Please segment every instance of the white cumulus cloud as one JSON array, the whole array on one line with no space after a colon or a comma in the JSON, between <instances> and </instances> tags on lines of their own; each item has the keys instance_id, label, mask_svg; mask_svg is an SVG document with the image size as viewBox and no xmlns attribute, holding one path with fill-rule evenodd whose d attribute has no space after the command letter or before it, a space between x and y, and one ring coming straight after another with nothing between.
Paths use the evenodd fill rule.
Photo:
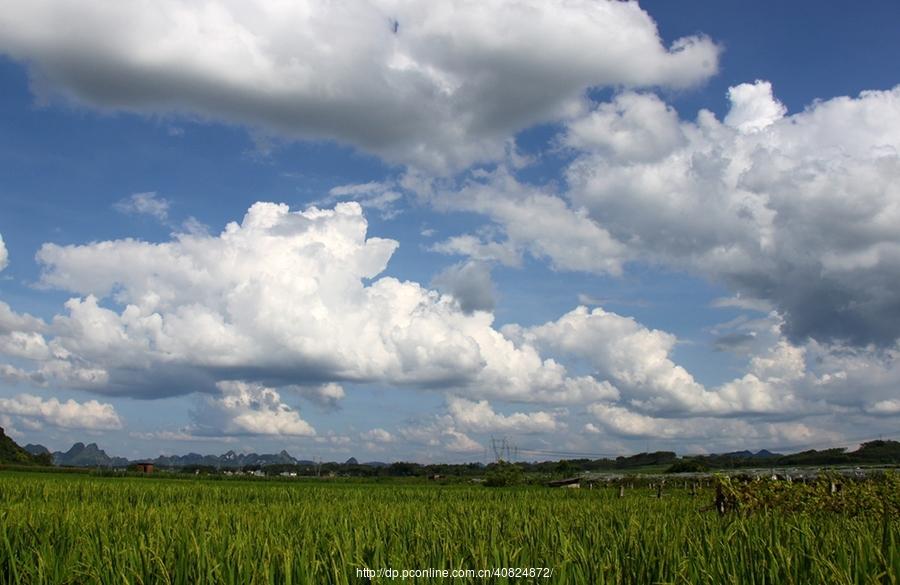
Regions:
<instances>
[{"instance_id":1,"label":"white cumulus cloud","mask_svg":"<svg viewBox=\"0 0 900 585\"><path fill-rule=\"evenodd\" d=\"M681 128L678 114L655 95L650 94L624 93L617 96L612 102L599 105L588 114L570 121L560 140L564 145L577 150L600 151L611 157L624 161L650 161L657 160L683 144L686 138Z\"/></svg>"},{"instance_id":2,"label":"white cumulus cloud","mask_svg":"<svg viewBox=\"0 0 900 585\"><path fill-rule=\"evenodd\" d=\"M752 132L764 129L783 117L786 113L786 108L774 97L771 84L767 81L759 80L752 84L745 83L729 88L728 95L731 102L731 108L723 122L743 132Z\"/></svg>"},{"instance_id":3,"label":"white cumulus cloud","mask_svg":"<svg viewBox=\"0 0 900 585\"><path fill-rule=\"evenodd\" d=\"M609 232L615 241L627 243L631 257L684 269L722 281L744 298L767 301L785 317L784 330L795 343L812 336L816 340L885 345L895 342L900 322L900 236L893 226L900 222L900 88L817 102L798 114L785 116L766 82L732 88L732 108L723 125L710 113L702 110L696 122L681 122L681 132L687 139L656 160L619 160L604 148L585 151L567 171L569 205L587 210L590 219ZM635 140L645 133L634 131Z\"/></svg>"},{"instance_id":4,"label":"white cumulus cloud","mask_svg":"<svg viewBox=\"0 0 900 585\"><path fill-rule=\"evenodd\" d=\"M802 112L788 116L767 82L739 85L730 90L731 108L724 122L702 109L694 122L682 120L655 95L627 92L569 120L557 141L577 155L565 171L566 186L525 184L503 166L492 172L473 171L458 189L419 188L437 209L470 211L486 215L499 238L483 227L480 234L454 235L432 249L515 265L525 252L561 270L623 275L629 263L661 265L710 278L729 286L741 304L779 311L787 338L801 345L808 337L824 343L889 346L897 340L900 323L900 233L894 228L900 221L900 88L814 102Z\"/></svg>"},{"instance_id":5,"label":"white cumulus cloud","mask_svg":"<svg viewBox=\"0 0 900 585\"><path fill-rule=\"evenodd\" d=\"M318 398L335 403L340 397L335 387L321 385L345 381L453 388L460 394L520 401L586 402L615 396L615 390L589 376L571 376L559 362L543 358L532 345L512 342L492 326L494 316L487 312L463 313L455 300L414 283L379 277L398 243L366 235L367 224L358 203L343 203L330 210L312 209L292 213L285 204L258 203L251 207L241 223L230 223L220 235L179 234L170 242L155 244L128 239L72 246L44 245L37 255L44 268L40 283L80 294L66 303L66 308L39 337L15 339L17 356L31 350L40 371L54 364L55 375L78 379L98 392L148 397L215 391L219 381L241 380L271 387L304 386L325 388ZM45 344L48 356L37 355Z\"/></svg>"},{"instance_id":6,"label":"white cumulus cloud","mask_svg":"<svg viewBox=\"0 0 900 585\"><path fill-rule=\"evenodd\" d=\"M673 361L672 352L677 340L675 336L664 331L647 328L633 319L597 308L578 307L555 321L528 328L512 325L505 327L503 332L515 339L521 339L556 355L579 358L592 367L594 377L616 389L618 394L614 400L629 409L655 414L684 417L693 415L728 416L743 414L778 414L793 413L797 416L809 414L813 406L805 402L795 386L808 377L804 350L782 340L773 340L753 357L744 376L714 388L708 388L696 380L690 372Z\"/></svg>"},{"instance_id":7,"label":"white cumulus cloud","mask_svg":"<svg viewBox=\"0 0 900 585\"><path fill-rule=\"evenodd\" d=\"M216 384L219 393L203 397L196 409L191 412L193 421L192 433L199 435L265 435L312 436L316 435L314 428L300 417L299 413L283 402L279 393L274 389L255 384L238 381L222 381Z\"/></svg>"},{"instance_id":8,"label":"white cumulus cloud","mask_svg":"<svg viewBox=\"0 0 900 585\"><path fill-rule=\"evenodd\" d=\"M391 443L395 441L394 435L382 428L375 428L360 434L361 439L374 443Z\"/></svg>"},{"instance_id":9,"label":"white cumulus cloud","mask_svg":"<svg viewBox=\"0 0 900 585\"><path fill-rule=\"evenodd\" d=\"M0 15L0 51L29 64L34 89L44 98L58 93L95 107L144 113L187 114L204 119L223 120L279 136L343 141L392 160L437 170L465 167L474 161L501 157L508 137L526 126L564 116L579 108L584 91L595 86L689 86L703 81L717 70L718 48L707 37L684 37L665 48L652 18L635 3L586 0L494 0L476 3L454 0L437 4L390 0L355 0L345 3L170 0L121 4L90 0L71 5L45 0L13 0Z\"/></svg>"},{"instance_id":10,"label":"white cumulus cloud","mask_svg":"<svg viewBox=\"0 0 900 585\"><path fill-rule=\"evenodd\" d=\"M444 437L448 439L444 446L447 451L455 453L477 453L483 451L483 446L464 433L453 430L449 430L444 433Z\"/></svg>"},{"instance_id":11,"label":"white cumulus cloud","mask_svg":"<svg viewBox=\"0 0 900 585\"><path fill-rule=\"evenodd\" d=\"M474 401L452 396L447 399L448 411L458 429L465 431L482 432L501 432L505 431L514 432L551 432L557 429L557 421L552 413L541 411L526 413L517 412L510 415L504 415L496 413L487 400Z\"/></svg>"},{"instance_id":12,"label":"white cumulus cloud","mask_svg":"<svg viewBox=\"0 0 900 585\"><path fill-rule=\"evenodd\" d=\"M62 402L55 398L45 400L40 397L29 394L20 394L11 398L0 398L0 413L20 417L27 423L47 424L58 427L76 429L101 430L112 430L122 428L122 422L114 407L110 404L91 400L81 403L77 402L72 399Z\"/></svg>"}]
</instances>

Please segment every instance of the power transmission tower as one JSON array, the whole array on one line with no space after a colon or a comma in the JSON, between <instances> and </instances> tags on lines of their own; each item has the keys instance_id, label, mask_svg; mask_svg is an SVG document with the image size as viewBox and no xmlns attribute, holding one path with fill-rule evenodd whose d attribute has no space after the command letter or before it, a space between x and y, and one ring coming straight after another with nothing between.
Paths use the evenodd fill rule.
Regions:
<instances>
[{"instance_id":1,"label":"power transmission tower","mask_svg":"<svg viewBox=\"0 0 900 585\"><path fill-rule=\"evenodd\" d=\"M495 462L499 463L501 461L512 461L514 452L516 458L518 458L518 446L511 444L507 437L503 437L499 439L492 436L491 439L491 446L494 456Z\"/></svg>"}]
</instances>

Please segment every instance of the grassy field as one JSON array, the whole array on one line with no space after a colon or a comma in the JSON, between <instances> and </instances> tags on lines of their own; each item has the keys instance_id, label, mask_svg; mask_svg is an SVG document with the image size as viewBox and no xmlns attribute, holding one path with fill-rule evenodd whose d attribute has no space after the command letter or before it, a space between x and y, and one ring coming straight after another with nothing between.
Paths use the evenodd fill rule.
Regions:
<instances>
[{"instance_id":1,"label":"grassy field","mask_svg":"<svg viewBox=\"0 0 900 585\"><path fill-rule=\"evenodd\" d=\"M725 584L896 583L900 569L900 523L881 514L785 513L767 511L723 516L700 509L712 502L711 492L692 498L685 492L670 489L661 500L653 497L650 489L630 490L619 500L617 488L571 490L534 487L493 489L476 486L377 484L301 481L221 481L120 478L4 472L0 474L0 582L29 584L54 583L361 583L357 569L475 569L548 567L552 576L528 578L392 579L375 577L372 582L573 583L696 583Z\"/></svg>"}]
</instances>

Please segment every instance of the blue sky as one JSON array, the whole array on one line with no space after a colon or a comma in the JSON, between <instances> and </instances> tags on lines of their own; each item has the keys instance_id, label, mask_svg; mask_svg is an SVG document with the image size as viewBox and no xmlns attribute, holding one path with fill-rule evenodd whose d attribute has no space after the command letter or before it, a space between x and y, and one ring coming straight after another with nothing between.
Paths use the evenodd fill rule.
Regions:
<instances>
[{"instance_id":1,"label":"blue sky","mask_svg":"<svg viewBox=\"0 0 900 585\"><path fill-rule=\"evenodd\" d=\"M171 0L154 12L87 2L76 22L55 2L12 3L0 17L0 411L0 424L18 440L61 449L77 440L96 441L110 453L137 458L161 453L288 450L297 457L461 461L485 459L491 436L508 436L532 459L545 452L615 454L662 448L689 452L844 445L895 432L900 409L897 337L900 331L900 240L894 227L900 205L900 93L895 65L900 8L888 1L854 7L808 2L720 3L490 2L477 9L451 1L438 10L404 2L354 2L348 12L301 3L285 11L257 3L184 3Z\"/></svg>"}]
</instances>

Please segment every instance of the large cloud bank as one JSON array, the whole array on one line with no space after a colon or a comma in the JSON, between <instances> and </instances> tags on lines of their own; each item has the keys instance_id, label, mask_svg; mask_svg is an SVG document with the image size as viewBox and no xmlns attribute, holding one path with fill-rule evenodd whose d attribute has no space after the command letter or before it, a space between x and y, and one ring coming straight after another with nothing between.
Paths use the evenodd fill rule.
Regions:
<instances>
[{"instance_id":1,"label":"large cloud bank","mask_svg":"<svg viewBox=\"0 0 900 585\"><path fill-rule=\"evenodd\" d=\"M900 88L816 101L791 115L765 80L729 88L730 110L719 118L704 109L688 120L650 91L655 87L683 88L701 83L717 70L718 48L702 35L663 45L653 20L634 2L577 0L416 3L397 0L277 3L168 0L117 5L94 0L68 5L46 0L14 1L0 15L0 51L27 64L37 97L70 99L87 107L232 123L268 136L337 140L406 167L403 177L335 187L314 207L301 211L259 202L217 236L192 228L160 244L129 239L70 246L47 244L38 252L42 285L74 295L49 321L22 314L0 301L0 378L7 383L143 398L199 393L186 432L191 435L282 435L341 445L350 439L314 429L290 403L297 396L328 409L340 408L346 384L360 383L445 392L444 412L392 432L377 428L357 436L375 446L399 439L462 454L483 450L471 433L572 433L573 426L604 437L805 443L836 440L832 429L881 423L900 413L896 390L900 377ZM727 304L755 313L719 327L717 347L744 356L747 367L733 379L706 386L675 360L676 336L600 308L578 307L543 325L494 327L492 262L521 267L526 254L558 270L624 276L636 263L684 271L724 284L736 294ZM368 235L363 207L395 218L411 192L440 210L476 212L493 224L433 243L430 250L470 257L434 275L433 288L381 275L399 243ZM0 413L25 424L117 429L121 424L110 404L47 401L25 394L0 402ZM518 172L531 162L516 150L515 133L545 121L559 122L561 131L538 157L562 154L560 181L535 185ZM121 212L148 214L176 231L166 199L140 192L115 204ZM615 87L619 93L603 104L586 98L594 87ZM9 263L0 237L0 271Z\"/></svg>"},{"instance_id":2,"label":"large cloud bank","mask_svg":"<svg viewBox=\"0 0 900 585\"><path fill-rule=\"evenodd\" d=\"M437 4L394 0L356 0L338 3L164 0L119 4L93 0L71 4L40 0L14 0L0 15L0 50L30 64L34 89L45 97L60 92L92 106L147 113L181 113L239 124L290 137L337 139L391 160L440 171L502 156L507 136L534 123L563 117L577 109L586 89L595 86L691 86L716 72L718 48L707 38L687 37L663 47L653 20L634 3L582 0L498 0L475 3L454 0Z\"/></svg>"},{"instance_id":3,"label":"large cloud bank","mask_svg":"<svg viewBox=\"0 0 900 585\"><path fill-rule=\"evenodd\" d=\"M735 437L775 440L826 438L803 420L843 412L877 419L897 412L893 387L898 378L895 352L872 353L817 344L795 345L782 335L783 319L778 313L721 328L722 337L741 338L748 361L746 374L715 387L707 387L673 359L676 337L605 309L580 307L542 325L494 327L491 312L461 306L459 300L411 282L380 276L398 244L394 241L370 236L361 206L354 203L296 211L275 203L257 203L219 234L181 234L162 244L127 239L66 246L45 243L37 255L43 267L40 285L76 293L49 323L0 304L0 374L9 383L84 389L95 393L143 398L195 394L197 398L185 436L270 435L333 439L316 431L286 397L302 397L327 408L336 408L345 395L341 383L369 383L447 393L446 412L397 431L406 441L458 453L476 453L484 448L469 432L564 433L570 430L572 415L592 417L585 430L627 438L651 436L709 438L695 429L718 429ZM88 428L118 428L118 419L110 404L42 403L39 398L21 398L0 405L5 412L70 427L80 416ZM488 400L549 405L554 409L505 412L496 410ZM766 422L764 428L750 424L746 416Z\"/></svg>"},{"instance_id":4,"label":"large cloud bank","mask_svg":"<svg viewBox=\"0 0 900 585\"><path fill-rule=\"evenodd\" d=\"M8 311L11 324L6 352L39 364L33 371L18 370L19 377L40 380L53 379L103 393L150 397L198 392L232 395L229 405L251 402L249 394L266 395L256 386L223 386L221 382L242 381L273 386L314 386L343 381L456 389L463 393L523 401L572 402L615 396L615 390L589 376L571 376L559 362L544 358L529 344L516 345L492 327L493 315L482 311L462 312L455 300L414 283L378 277L397 245L393 240L366 237L367 224L357 203L338 204L333 210L290 211L286 205L256 203L240 223L232 223L218 236L184 234L161 245L125 239L74 246L44 245L37 255L44 268L41 284L79 294L66 303L67 311L49 324Z\"/></svg>"},{"instance_id":5,"label":"large cloud bank","mask_svg":"<svg viewBox=\"0 0 900 585\"><path fill-rule=\"evenodd\" d=\"M815 104L806 111L785 118L767 83L760 82L731 89L732 108L724 124L702 111L696 123L680 123L652 96L628 95L610 123L624 123L632 106L656 111L642 118L643 127L664 143L677 127L680 138L650 157L640 158L621 148L607 147L582 156L568 172L573 205L583 207L619 240L629 242L633 251L718 278L746 296L769 300L785 317L785 332L793 339L839 340L857 344L894 342L900 329L900 245L900 153L900 90L864 93L857 98L839 98Z\"/></svg>"},{"instance_id":6,"label":"large cloud bank","mask_svg":"<svg viewBox=\"0 0 900 585\"><path fill-rule=\"evenodd\" d=\"M723 122L704 109L693 122L685 121L655 95L627 92L570 121L558 141L562 147L573 149L575 158L565 171L568 188L562 194L520 183L504 169L472 178L459 190L438 196L439 206L482 212L505 229L504 241L481 241L465 233L437 245L435 249L506 262L525 251L561 269L620 274L627 262L648 262L686 270L723 282L746 299L766 300L784 317L783 330L794 343L810 338L823 342L891 346L900 334L900 184L900 88L817 102L802 112L787 117L767 81L733 87L729 94L733 106Z\"/></svg>"}]
</instances>

